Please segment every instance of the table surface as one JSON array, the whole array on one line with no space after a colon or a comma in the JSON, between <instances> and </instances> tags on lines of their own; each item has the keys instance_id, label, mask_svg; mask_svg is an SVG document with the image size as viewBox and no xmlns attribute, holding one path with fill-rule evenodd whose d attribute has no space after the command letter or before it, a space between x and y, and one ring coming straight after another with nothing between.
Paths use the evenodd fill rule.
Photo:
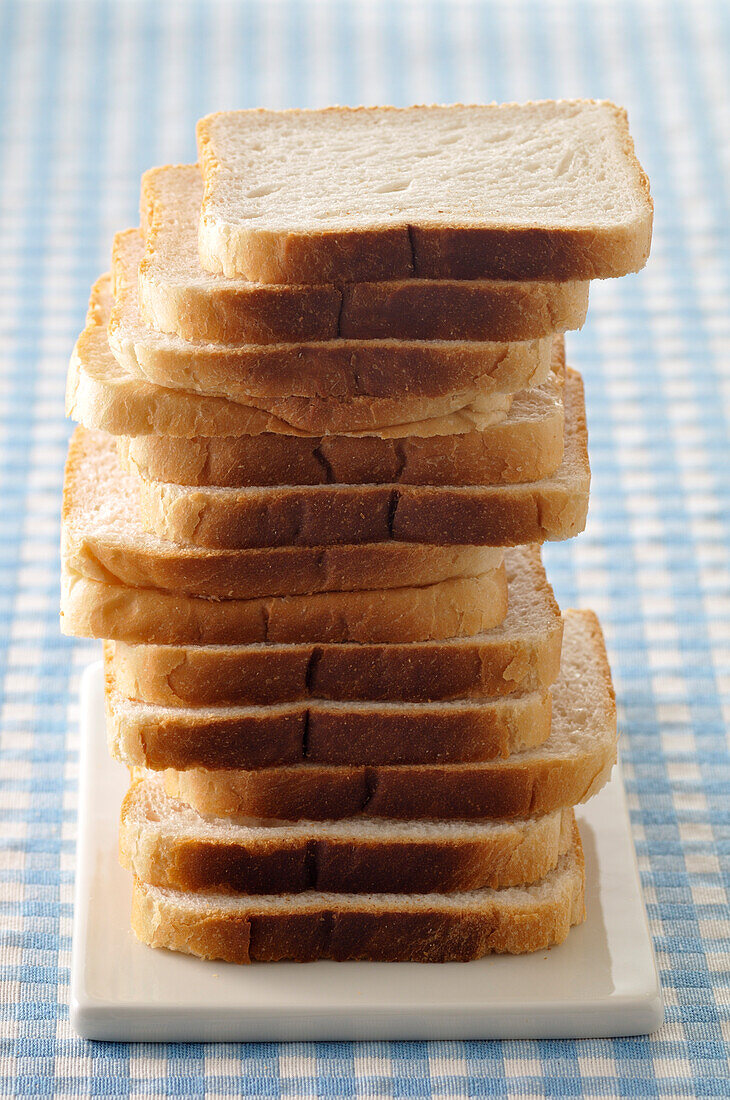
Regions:
<instances>
[{"instance_id":1,"label":"table surface","mask_svg":"<svg viewBox=\"0 0 730 1100\"><path fill-rule=\"evenodd\" d=\"M730 811L727 725L730 683L730 315L728 311L730 168L730 7L729 3L466 2L353 0L349 2L0 2L0 417L0 615L1 754L0 935L0 1092L19 1095L392 1096L728 1096ZM211 110L236 106L316 106L328 103L521 100L549 96L603 96L627 105L640 157L650 175L656 208L653 258L641 275L592 287L588 323L568 340L569 361L585 375L593 473L592 506L586 534L545 554L562 606L592 606L602 617L615 676L632 825L667 1007L667 1023L651 1038L579 1042L137 1045L84 1043L71 1032L67 1010L78 758L78 676L98 648L58 634L58 532L63 461L70 425L62 417L65 367L93 279L107 267L113 231L136 223L139 175L148 165L194 160L194 120Z\"/></svg>"}]
</instances>

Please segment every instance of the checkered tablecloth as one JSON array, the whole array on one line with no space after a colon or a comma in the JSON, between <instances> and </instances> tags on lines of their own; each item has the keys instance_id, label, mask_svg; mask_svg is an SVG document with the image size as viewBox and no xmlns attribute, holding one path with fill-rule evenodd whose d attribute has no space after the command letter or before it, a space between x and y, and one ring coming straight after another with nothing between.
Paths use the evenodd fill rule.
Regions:
<instances>
[{"instance_id":1,"label":"checkered tablecloth","mask_svg":"<svg viewBox=\"0 0 730 1100\"><path fill-rule=\"evenodd\" d=\"M728 1096L730 805L727 728L730 699L730 239L730 5L726 3L457 2L378 0L351 2L28 2L0 2L0 462L0 680L2 719L0 770L0 966L2 970L0 1092L13 1095L398 1096ZM92 281L107 266L112 233L136 222L139 173L152 164L194 160L194 121L222 107L514 100L547 96L605 96L627 105L640 157L651 178L656 210L653 256L643 274L592 288L588 326L568 339L569 359L586 377L594 479L590 520L585 535L546 554L561 604L595 607L603 619L615 675L635 842L667 1006L667 1023L653 1038L568 1042L209 1045L113 1045L82 1042L70 1030L67 1011L76 802L78 674L97 648L58 633L58 531L63 459L70 428L63 418L64 371Z\"/></svg>"}]
</instances>

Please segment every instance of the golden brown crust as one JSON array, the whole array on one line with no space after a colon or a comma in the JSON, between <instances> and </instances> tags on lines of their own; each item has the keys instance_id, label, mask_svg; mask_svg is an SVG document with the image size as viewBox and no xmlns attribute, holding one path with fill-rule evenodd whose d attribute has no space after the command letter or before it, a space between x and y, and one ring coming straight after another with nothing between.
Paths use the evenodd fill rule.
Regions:
<instances>
[{"instance_id":1,"label":"golden brown crust","mask_svg":"<svg viewBox=\"0 0 730 1100\"><path fill-rule=\"evenodd\" d=\"M143 882L175 890L235 894L279 894L312 890L351 893L444 893L489 888L494 889L537 882L552 870L571 842L573 817L572 810L533 819L478 836L453 834L435 838L427 831L413 837L353 835L346 831L340 837L301 829L294 835L276 835L269 838L243 831L228 838L182 833L141 825L135 807L145 784L133 783L122 805L120 829L120 857L122 864Z\"/></svg>"},{"instance_id":2,"label":"golden brown crust","mask_svg":"<svg viewBox=\"0 0 730 1100\"><path fill-rule=\"evenodd\" d=\"M383 542L387 540L448 545L509 546L571 537L583 529L587 512L589 487L582 386L575 376L566 387L566 405L571 422L571 435L584 456L582 480L542 481L512 485L471 487L383 486L249 490L237 495L232 491L219 495L200 489L184 494L159 482L138 481L143 525L161 537L207 547L241 549L266 546Z\"/></svg>"},{"instance_id":3,"label":"golden brown crust","mask_svg":"<svg viewBox=\"0 0 730 1100\"><path fill-rule=\"evenodd\" d=\"M440 281L414 278L393 283L351 283L343 286L343 302L339 330L341 337L351 339L384 339L388 338L434 340L525 340L582 327L588 303L588 282L562 282L498 280L466 280Z\"/></svg>"},{"instance_id":4,"label":"golden brown crust","mask_svg":"<svg viewBox=\"0 0 730 1100\"><path fill-rule=\"evenodd\" d=\"M230 711L225 708L159 708L124 700L117 691L111 650L104 648L107 691L107 731L112 755L125 764L158 770L200 767L214 769L237 768L252 769L298 764L387 764L483 761L541 745L550 736L551 698L548 691L502 697L492 700L427 703L349 703L318 701L272 705Z\"/></svg>"},{"instance_id":5,"label":"golden brown crust","mask_svg":"<svg viewBox=\"0 0 730 1100\"><path fill-rule=\"evenodd\" d=\"M559 862L552 888L533 897L527 892L522 900L503 903L498 892L484 896L482 902L458 908L444 905L435 894L429 906L415 911L408 907L382 906L365 898L360 905L341 905L329 900L321 906L298 910L295 900L284 911L257 910L255 897L237 914L214 908L193 909L175 906L175 894L134 881L132 926L138 938L149 945L238 963L285 960L310 961L314 959L439 962L472 960L491 953L522 953L541 950L564 941L571 926L584 920L584 865L579 833L574 825L573 849Z\"/></svg>"},{"instance_id":6,"label":"golden brown crust","mask_svg":"<svg viewBox=\"0 0 730 1100\"><path fill-rule=\"evenodd\" d=\"M160 483L140 482L141 513L144 527L162 538L208 548L242 550L271 547L381 543L387 541L422 544L425 538L438 545L476 545L502 547L571 537L584 528L588 493L563 491L557 494L542 493L540 483L530 483L529 491L507 495L488 487L468 490L424 487L340 489L317 492L283 490L267 495L214 499L196 491L185 497L168 497Z\"/></svg>"},{"instance_id":7,"label":"golden brown crust","mask_svg":"<svg viewBox=\"0 0 730 1100\"><path fill-rule=\"evenodd\" d=\"M384 484L479 485L523 483L551 476L560 465L563 451L563 414L557 414L528 424L507 418L478 431L467 431L460 434L387 437L379 435L286 435L274 432L189 438L151 434L120 438L121 452L134 470L146 479L190 485L255 486L343 484Z\"/></svg>"},{"instance_id":8,"label":"golden brown crust","mask_svg":"<svg viewBox=\"0 0 730 1100\"><path fill-rule=\"evenodd\" d=\"M404 820L430 818L467 820L513 818L544 814L587 800L608 781L616 757L615 744L602 743L576 759L546 757L527 766L516 755L504 761L466 765L300 766L245 771L196 769L164 772L166 793L189 804L200 813L218 816L256 817L283 820L325 820L362 815Z\"/></svg>"},{"instance_id":9,"label":"golden brown crust","mask_svg":"<svg viewBox=\"0 0 730 1100\"><path fill-rule=\"evenodd\" d=\"M541 463L559 460L559 418L553 417L552 429L535 438L551 450L539 459L524 458L528 470L520 476L525 441L523 427L512 422L495 434L488 431L489 416L462 410L467 398L462 394L441 399L411 399L406 409L402 400L357 398L347 401L329 400L315 404L307 398L288 398L277 403L279 416L246 403L157 386L122 369L109 349L106 329L111 300L110 277L102 276L92 288L85 328L77 341L69 367L66 401L67 414L87 426L117 435L174 437L170 445L177 450L177 460L187 464L188 438L199 451L200 437L255 437L246 452L256 469L256 452L261 449L262 478L273 460L279 469L268 484L327 481L321 470L328 465L328 438L320 433L351 431L353 415L367 436L361 442L350 436L334 435L332 461L344 465L340 480L357 482L399 480L399 466L422 463L425 470L438 459L438 448L430 447L422 433L463 431L464 424L471 439L465 452L461 443L452 463L458 473L446 476L446 483L460 484L459 465L466 465L465 478L480 484L502 476L507 480L529 480L531 470L543 470ZM353 462L366 471L368 464L388 463L388 470L369 478L366 472L347 476L346 470ZM401 463L400 442L404 433L417 435L413 457L404 449ZM553 340L553 363L559 367L563 359L563 340ZM320 468L318 475L302 470L302 478L296 475L297 464ZM187 476L170 473L160 479L185 482ZM474 414L484 430L471 430ZM379 417L392 426L377 428ZM509 400L505 396L498 401L506 410ZM428 424L413 423L420 418L432 418ZM398 437L381 443L379 436Z\"/></svg>"},{"instance_id":10,"label":"golden brown crust","mask_svg":"<svg viewBox=\"0 0 730 1100\"><path fill-rule=\"evenodd\" d=\"M599 233L593 228L577 229L528 227L508 229L442 229L438 227L411 227L416 272L423 277L443 279L455 278L468 279L478 278L580 280L617 277L643 269L649 256L652 232L651 217L636 230L619 226Z\"/></svg>"},{"instance_id":11,"label":"golden brown crust","mask_svg":"<svg viewBox=\"0 0 730 1100\"><path fill-rule=\"evenodd\" d=\"M194 807L199 813L223 816L274 818L287 821L338 819L359 815L404 819L454 819L461 820L526 817L548 813L587 800L607 782L616 757L616 723L615 698L600 625L592 611L569 612L584 639L590 638L590 681L583 688L592 699L591 708L581 708L580 738L569 732L567 742L550 740L534 753L519 753L502 760L476 764L364 766L359 767L311 765L262 769L257 771L209 770L165 771L166 793ZM554 733L564 715L569 730L577 718L563 708L577 704L567 702L560 680L553 689Z\"/></svg>"},{"instance_id":12,"label":"golden brown crust","mask_svg":"<svg viewBox=\"0 0 730 1100\"><path fill-rule=\"evenodd\" d=\"M551 416L525 420L510 416L483 429L449 432L447 423L442 425L445 434L417 434L429 425L410 425L413 434L376 433L368 435L307 435L285 432L266 419L255 431L253 426L211 437L176 438L167 424L156 427L154 433L118 440L122 456L143 478L188 485L247 486L315 484L378 484L390 482L407 484L466 485L525 482L551 475L561 463L563 450L563 403L556 404ZM553 341L552 368L557 385L562 388L565 377L565 349L563 339Z\"/></svg>"},{"instance_id":13,"label":"golden brown crust","mask_svg":"<svg viewBox=\"0 0 730 1100\"><path fill-rule=\"evenodd\" d=\"M565 389L566 425L565 459L574 463L574 475L515 485L467 487L415 486L410 485L244 489L239 495L232 489L219 493L202 488L181 492L178 487L137 478L143 526L161 537L204 547L242 549L269 546L301 546L388 541L459 545L510 546L570 537L584 528L588 505L589 475L582 380L576 372L569 371Z\"/></svg>"},{"instance_id":14,"label":"golden brown crust","mask_svg":"<svg viewBox=\"0 0 730 1100\"><path fill-rule=\"evenodd\" d=\"M475 698L539 690L550 685L559 673L561 626L557 616L543 634L491 642L483 634L471 644L389 643L387 647L372 645L296 645L269 649L237 648L221 652L205 646L196 647L133 645L113 641L117 679L126 696L161 705L261 705L307 698L426 702L434 699Z\"/></svg>"},{"instance_id":15,"label":"golden brown crust","mask_svg":"<svg viewBox=\"0 0 730 1100\"><path fill-rule=\"evenodd\" d=\"M169 168L148 170L142 177L141 219L146 251L139 268L140 310L149 325L192 341L259 344L337 339L506 340L527 340L582 326L589 300L587 282L465 281L442 282L412 279L396 282L335 285L272 285L245 281L196 283L168 277L161 260L154 255L164 237L166 192L172 185ZM182 187L189 177L197 186L200 178L197 166L179 166L172 171L183 174Z\"/></svg>"},{"instance_id":16,"label":"golden brown crust","mask_svg":"<svg viewBox=\"0 0 730 1100\"><path fill-rule=\"evenodd\" d=\"M404 642L471 636L492 628L503 620L507 611L507 584L503 569L478 576L457 578L428 586L354 592L333 592L310 595L248 600L213 600L102 582L79 575L64 565L60 623L66 634L85 637L115 639L131 643L211 645L244 644L263 642Z\"/></svg>"},{"instance_id":17,"label":"golden brown crust","mask_svg":"<svg viewBox=\"0 0 730 1100\"><path fill-rule=\"evenodd\" d=\"M575 281L619 277L643 269L649 256L653 221L648 217L637 231L621 227L604 231L599 238L595 230L533 227L504 229L410 226L362 230L324 231L317 237L289 232L283 240L265 232L245 242L247 271L241 273L265 283L305 283L391 281L414 277L441 280L466 280L483 279Z\"/></svg>"},{"instance_id":18,"label":"golden brown crust","mask_svg":"<svg viewBox=\"0 0 730 1100\"><path fill-rule=\"evenodd\" d=\"M108 541L91 533L86 536L67 532L64 542L64 556L69 568L94 580L144 589L154 589L182 596L227 600L251 600L268 597L309 596L324 592L344 592L401 588L406 585L426 586L462 576L476 576L480 572L478 555L461 546L454 555L439 554L440 547L415 544L365 544L361 546L260 548L252 550L211 550L182 558L161 556L154 550ZM385 550L410 551L389 555ZM331 555L334 550L347 551L340 556Z\"/></svg>"},{"instance_id":19,"label":"golden brown crust","mask_svg":"<svg viewBox=\"0 0 730 1100\"><path fill-rule=\"evenodd\" d=\"M139 323L138 274L144 247L139 229L130 229L115 235L112 262L114 300L109 319L109 344L116 357L129 371L162 386L228 397L274 411L297 407L306 399L313 404L371 402L374 423L388 423L377 414L394 399L401 405L401 416L421 401L433 401L455 392L486 396L515 392L531 386L535 377L546 372L550 358L553 332L542 338L523 341L446 341L387 339L334 339L303 343L225 344L165 337Z\"/></svg>"},{"instance_id":20,"label":"golden brown crust","mask_svg":"<svg viewBox=\"0 0 730 1100\"><path fill-rule=\"evenodd\" d=\"M430 584L458 576L476 574L494 567L494 552L475 546L453 547L383 543L338 546L261 548L247 550L203 548L146 537L138 524L133 524L123 505L125 492L134 492L134 479L119 471L114 480L109 467L100 464L116 457L112 440L77 428L69 447L64 484L62 536L63 558L69 568L94 580L162 590L185 595L227 599L251 599L264 596L307 595L325 591L364 590ZM119 513L118 527L109 519ZM93 469L100 471L94 481Z\"/></svg>"},{"instance_id":21,"label":"golden brown crust","mask_svg":"<svg viewBox=\"0 0 730 1100\"><path fill-rule=\"evenodd\" d=\"M412 279L395 282L346 284L341 290L332 286L242 283L246 292L194 286L165 286L151 279L145 258L140 264L141 310L147 323L187 340L198 340L231 344L323 341L330 339L386 340L525 341L582 327L587 312L589 283L581 281L554 282L531 280L440 280Z\"/></svg>"},{"instance_id":22,"label":"golden brown crust","mask_svg":"<svg viewBox=\"0 0 730 1100\"><path fill-rule=\"evenodd\" d=\"M549 687L558 676L563 628L559 610L541 564L539 548L532 547L506 553L505 565L511 585L516 571L530 576L528 596L518 605L514 587L508 593L508 610L504 625L475 638L439 643L339 644L235 647L130 645L120 642L110 642L119 690L128 697L166 706L261 705L307 698L424 701L455 698L476 698L539 690ZM529 603L537 617L529 626L514 618L514 608Z\"/></svg>"}]
</instances>

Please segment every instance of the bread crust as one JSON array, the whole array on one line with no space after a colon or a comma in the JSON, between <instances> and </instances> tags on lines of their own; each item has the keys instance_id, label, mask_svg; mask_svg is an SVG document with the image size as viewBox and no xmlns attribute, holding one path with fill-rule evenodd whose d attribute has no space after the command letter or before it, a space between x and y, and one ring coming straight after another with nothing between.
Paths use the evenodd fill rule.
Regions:
<instances>
[{"instance_id":1,"label":"bread crust","mask_svg":"<svg viewBox=\"0 0 730 1100\"><path fill-rule=\"evenodd\" d=\"M422 587L463 576L481 575L480 547L457 547L452 555L445 552L452 548L409 543L371 544L319 547L281 547L246 550L203 550L198 554L164 557L154 549L107 541L91 532L83 533L68 527L64 529L63 552L68 568L94 580L148 590L155 589L177 595L222 600L251 600L268 597L311 596L322 592L379 591L407 586Z\"/></svg>"},{"instance_id":2,"label":"bread crust","mask_svg":"<svg viewBox=\"0 0 730 1100\"><path fill-rule=\"evenodd\" d=\"M311 595L247 600L212 600L100 581L80 575L63 563L62 574L61 627L65 634L138 643L189 645L312 642L342 642L397 643L477 635L499 624L507 613L507 577L502 569L471 577L461 577L427 586L353 592L330 592Z\"/></svg>"},{"instance_id":3,"label":"bread crust","mask_svg":"<svg viewBox=\"0 0 730 1100\"><path fill-rule=\"evenodd\" d=\"M471 642L418 643L358 644L293 644L263 649L236 646L222 654L207 646L194 647L139 645L111 642L118 685L127 697L165 706L208 705L228 706L262 705L308 698L423 702L442 699L477 698L539 690L550 686L558 673L562 630L558 615L542 634L529 633L523 638L489 640L489 634L480 634Z\"/></svg>"},{"instance_id":4,"label":"bread crust","mask_svg":"<svg viewBox=\"0 0 730 1100\"><path fill-rule=\"evenodd\" d=\"M639 270L647 261L651 244L653 209L648 180L636 157L625 110L606 103L613 115L623 148L644 201L644 212L635 224L598 227L496 226L474 223L446 225L428 222L398 224L392 220L371 226L299 232L291 228L279 232L255 228L255 223L223 223L208 211L222 167L211 131L217 115L206 116L197 123L198 152L205 183L199 241L201 264L211 272L221 271L264 283L327 283L395 280L414 277L442 279L549 279L558 281L615 277ZM326 108L343 115L357 108ZM429 108L413 107L407 109L416 112Z\"/></svg>"},{"instance_id":5,"label":"bread crust","mask_svg":"<svg viewBox=\"0 0 730 1100\"><path fill-rule=\"evenodd\" d=\"M358 545L260 548L247 550L199 548L184 542L172 542L147 536L127 506L127 495L134 499L135 481L119 469L112 439L77 428L69 447L65 474L62 519L62 554L69 568L93 579L190 595L223 599L312 594L319 592L373 589L429 584L461 575L474 575L499 566L499 552L476 546L449 547L388 542Z\"/></svg>"},{"instance_id":6,"label":"bread crust","mask_svg":"<svg viewBox=\"0 0 730 1100\"><path fill-rule=\"evenodd\" d=\"M79 336L71 356L66 393L66 414L89 427L120 435L143 435L155 432L187 438L199 436L277 433L288 435L369 432L402 435L404 428L427 420L426 432L439 428L445 417L480 429L503 418L510 409L511 391L482 393L486 382L433 397L415 395L396 397L345 396L255 396L239 389L238 397L231 400L232 382L227 378L211 388L217 393L202 392L194 378L182 379L179 362L165 387L148 380L141 371L131 372L116 359L109 347L108 324L112 302L110 276L102 276L92 288L85 329ZM549 357L542 357L536 372L518 370L506 384L518 389L542 383L548 377Z\"/></svg>"},{"instance_id":7,"label":"bread crust","mask_svg":"<svg viewBox=\"0 0 730 1100\"><path fill-rule=\"evenodd\" d=\"M549 813L587 800L608 781L616 756L616 721L615 698L600 625L593 612L573 611L566 614L566 641L572 634L571 651L574 659L583 643L588 647L584 655L590 664L579 680L559 678L553 688L553 734L543 746L531 752L516 753L502 760L481 763L369 766L328 766L311 764L256 770L168 770L164 773L166 793L192 806L199 813L225 817L272 818L286 821L339 819L359 815L403 819L451 819L464 820L525 817ZM570 733L567 743L560 723L567 710Z\"/></svg>"},{"instance_id":8,"label":"bread crust","mask_svg":"<svg viewBox=\"0 0 730 1100\"><path fill-rule=\"evenodd\" d=\"M297 893L308 890L354 893L443 893L530 884L548 875L571 844L573 813L570 809L485 831L460 834L446 828L436 837L433 824L420 835L404 837L396 831L361 836L344 828L339 834L312 824L292 830L270 828L263 830L232 829L229 834L213 836L202 825L199 833L175 833L174 822L145 820L143 806L150 779L133 783L122 804L120 827L120 857L122 864L143 882L173 890L235 894ZM181 806L177 801L163 798L163 809Z\"/></svg>"},{"instance_id":9,"label":"bread crust","mask_svg":"<svg viewBox=\"0 0 730 1100\"><path fill-rule=\"evenodd\" d=\"M549 691L503 696L496 699L427 703L330 702L319 700L240 708L159 707L127 700L117 691L112 652L105 647L107 731L111 755L131 767L187 769L191 767L253 769L301 763L358 764L391 764L480 761L498 758L542 744L550 736L551 700Z\"/></svg>"},{"instance_id":10,"label":"bread crust","mask_svg":"<svg viewBox=\"0 0 730 1100\"><path fill-rule=\"evenodd\" d=\"M343 338L352 339L490 340L520 341L533 339L582 327L588 307L588 283L576 281L563 282L531 280L457 280L445 281L412 278L396 282L349 283L343 286L339 333Z\"/></svg>"},{"instance_id":11,"label":"bread crust","mask_svg":"<svg viewBox=\"0 0 730 1100\"><path fill-rule=\"evenodd\" d=\"M545 463L560 464L562 416L527 427L530 440L525 440L525 424L459 407L459 399L440 403L454 406L444 415L404 423L403 402L389 401L394 423L385 429L373 427L373 402L361 398L349 402L338 412L337 403L326 403L315 413L325 417L315 432L306 429L313 412L312 401L297 398L278 403L279 415L228 399L160 387L127 372L117 363L108 346L107 326L111 303L110 276L98 279L91 292L85 328L76 342L69 366L66 400L66 414L90 429L103 430L117 436L142 437L131 442L149 457L138 461L158 461L158 452L167 456L168 467L150 476L181 483L206 482L206 463L210 468L207 484L246 484L245 467L251 469L248 484L289 484L333 481L362 483L405 480L428 481L428 470L440 484L485 483L495 479L529 480L546 472ZM356 405L363 435L341 435L331 422L342 414L351 418ZM560 337L553 341L552 368L559 373L564 363L564 344ZM224 467L231 461L241 466L241 481Z\"/></svg>"},{"instance_id":12,"label":"bread crust","mask_svg":"<svg viewBox=\"0 0 730 1100\"><path fill-rule=\"evenodd\" d=\"M257 344L335 340L364 340L525 341L583 327L588 305L588 281L504 280L438 280L420 279L346 284L342 287L277 285L242 282L240 290L207 288L166 283L156 271L153 278L144 260L140 264L141 313L147 325L190 341L201 340L224 344L246 343Z\"/></svg>"},{"instance_id":13,"label":"bread crust","mask_svg":"<svg viewBox=\"0 0 730 1100\"><path fill-rule=\"evenodd\" d=\"M416 278L394 282L335 285L273 285L211 277L194 278L195 266L182 277L169 270L165 248L171 235L179 236L179 218L198 218L203 188L197 164L154 168L142 175L141 222L146 248L139 269L140 311L145 321L154 328L193 341L260 344L338 339L463 340L528 340L583 326L588 302L588 283L582 282L480 280L443 282Z\"/></svg>"},{"instance_id":14,"label":"bread crust","mask_svg":"<svg viewBox=\"0 0 730 1100\"><path fill-rule=\"evenodd\" d=\"M584 920L584 862L579 833L575 824L572 847L535 892L504 898L499 891L482 895L477 903L468 904L471 895L456 895L469 900L461 904L447 901L448 895L431 895L415 911L412 904L399 905L391 895L350 897L327 894L317 905L299 905L295 899L280 912L270 911L253 897L236 914L215 905L214 897L205 894L206 905L198 910L184 906L184 896L134 881L132 927L138 938L149 945L237 963L284 960L311 961L315 959L436 962L469 961L491 953L522 953L541 950L564 941L571 926Z\"/></svg>"},{"instance_id":15,"label":"bread crust","mask_svg":"<svg viewBox=\"0 0 730 1100\"><path fill-rule=\"evenodd\" d=\"M131 229L115 235L112 262L115 301L109 319L109 343L114 355L127 370L159 385L233 398L273 408L268 402L297 398L345 400L370 399L377 410L379 399L396 398L406 409L414 398L435 399L455 391L473 392L475 396L515 392L531 386L532 379L547 372L553 333L538 339L522 341L453 341L340 338L322 341L274 344L223 344L165 336L142 324L139 312L138 289L139 264L144 252L141 231Z\"/></svg>"},{"instance_id":16,"label":"bread crust","mask_svg":"<svg viewBox=\"0 0 730 1100\"><path fill-rule=\"evenodd\" d=\"M119 692L128 697L166 706L259 705L310 698L424 701L457 698L479 698L546 689L558 676L563 629L561 615L543 569L538 547L524 547L504 555L508 581L507 614L502 625L468 640L375 644L301 644L227 647L131 645L121 642L106 642L112 654ZM522 608L538 612L534 622L519 617Z\"/></svg>"},{"instance_id":17,"label":"bread crust","mask_svg":"<svg viewBox=\"0 0 730 1100\"><path fill-rule=\"evenodd\" d=\"M120 438L120 454L134 471L147 480L197 486L209 485L226 487L345 484L362 485L384 484L479 485L525 483L551 476L559 467L563 456L563 410L533 425L513 422L509 417L483 430L449 435L389 437L374 435L295 436L270 432L254 435L183 438L153 434Z\"/></svg>"},{"instance_id":18,"label":"bread crust","mask_svg":"<svg viewBox=\"0 0 730 1100\"><path fill-rule=\"evenodd\" d=\"M442 280L471 280L480 279L580 281L619 277L642 270L650 254L653 218L648 215L636 230L627 226L606 230L598 238L594 228L580 229L527 227L507 229L425 226L377 227L367 230L324 231L315 238L291 231L282 236L260 230L256 236L244 229L233 239L204 222L205 237L201 238L201 260L210 272L223 271L232 277L234 273L265 283L305 283L391 281L413 277ZM221 253L227 255L225 266L218 264Z\"/></svg>"},{"instance_id":19,"label":"bread crust","mask_svg":"<svg viewBox=\"0 0 730 1100\"><path fill-rule=\"evenodd\" d=\"M120 454L129 467L147 480L189 485L215 485L224 487L347 484L369 485L378 484L482 485L524 483L552 475L562 462L564 413L562 401L552 403L541 416L531 416L529 395L517 395L508 414L483 428L455 425L452 418L443 418L438 425L427 422L405 425L397 431L337 435L288 434L273 430L187 439L159 433L119 438ZM558 353L553 359L561 392L564 379L563 342L555 342Z\"/></svg>"},{"instance_id":20,"label":"bread crust","mask_svg":"<svg viewBox=\"0 0 730 1100\"><path fill-rule=\"evenodd\" d=\"M178 798L202 814L282 820L334 820L366 813L370 816L404 820L434 818L454 820L509 819L545 814L589 800L608 781L616 758L615 741L606 741L575 760L546 757L540 762L523 763L519 753L503 761L474 764L359 766L323 766L305 765L248 771L197 769L165 771L165 789L171 797Z\"/></svg>"},{"instance_id":21,"label":"bread crust","mask_svg":"<svg viewBox=\"0 0 730 1100\"><path fill-rule=\"evenodd\" d=\"M585 441L585 410L581 377L569 370L565 388L566 424L564 458L582 469L582 476L548 479L515 485L460 487L393 485L385 486L279 487L217 491L198 487L187 490L161 482L136 478L143 526L160 537L207 547L240 549L266 546L385 542L429 542L442 545L516 545L570 537L584 528L588 505L589 479Z\"/></svg>"}]
</instances>

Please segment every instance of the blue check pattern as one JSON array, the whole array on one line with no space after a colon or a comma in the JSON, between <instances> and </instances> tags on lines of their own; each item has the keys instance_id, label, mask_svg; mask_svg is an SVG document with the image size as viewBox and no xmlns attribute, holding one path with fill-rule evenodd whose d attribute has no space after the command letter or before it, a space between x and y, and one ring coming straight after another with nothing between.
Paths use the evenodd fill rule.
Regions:
<instances>
[{"instance_id":1,"label":"blue check pattern","mask_svg":"<svg viewBox=\"0 0 730 1100\"><path fill-rule=\"evenodd\" d=\"M11 2L0 2L0 573L0 815L0 969L0 1090L4 1095L329 1097L596 1096L730 1096L727 1041L730 1037L730 781L727 720L730 714L730 109L730 4L647 2L381 0L221 2ZM605 1041L178 1045L88 1044L71 1033L67 1012L76 801L78 676L97 648L58 633L58 534L63 461L70 427L62 417L65 367L93 279L107 267L112 232L137 221L138 176L149 165L195 159L194 121L220 107L515 100L555 96L598 96L625 104L657 205L651 265L639 276L593 286L587 326L569 337L569 358L586 378L594 478L589 530L576 541L549 548L548 566L562 605L593 606L603 618L615 675L634 835L667 1006L667 1022L653 1037Z\"/></svg>"}]
</instances>

